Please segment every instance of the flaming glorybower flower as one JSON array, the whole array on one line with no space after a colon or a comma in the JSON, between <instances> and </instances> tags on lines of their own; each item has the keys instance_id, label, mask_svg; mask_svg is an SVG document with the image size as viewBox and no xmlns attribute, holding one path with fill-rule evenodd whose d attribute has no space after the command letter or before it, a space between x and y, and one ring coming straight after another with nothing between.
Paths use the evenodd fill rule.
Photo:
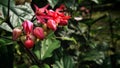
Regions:
<instances>
[{"instance_id":1,"label":"flaming glorybower flower","mask_svg":"<svg viewBox=\"0 0 120 68\"><path fill-rule=\"evenodd\" d=\"M47 27L53 30L54 32L56 30L58 25L64 26L68 24L68 19L70 19L70 16L66 16L63 11L65 8L65 7L66 6L62 5L54 11L55 10L49 9L48 11L47 7L50 5L46 5L46 6L42 8L38 8L35 4L36 12L36 17L38 21L39 22L43 24L47 24Z\"/></svg>"},{"instance_id":2,"label":"flaming glorybower flower","mask_svg":"<svg viewBox=\"0 0 120 68\"><path fill-rule=\"evenodd\" d=\"M39 27L36 27L33 32L36 37L42 40L45 38L43 37L45 37L43 28Z\"/></svg>"},{"instance_id":3,"label":"flaming glorybower flower","mask_svg":"<svg viewBox=\"0 0 120 68\"><path fill-rule=\"evenodd\" d=\"M33 23L31 21L27 20L22 23L23 29L26 34L28 34L32 33L33 27Z\"/></svg>"},{"instance_id":4,"label":"flaming glorybower flower","mask_svg":"<svg viewBox=\"0 0 120 68\"><path fill-rule=\"evenodd\" d=\"M39 24L42 24L39 26L43 26L41 27L34 27L33 23L31 21L27 20L25 20L22 24L23 29L24 33L22 34L25 34L23 39L23 41L21 37L21 39L25 46L25 47L29 49L33 47L35 43L36 39L37 38L41 40L42 40L44 39L46 34L49 32L48 29L48 28L54 31L58 30L57 29L57 26L62 25L60 26L64 26L68 24L68 19L70 19L70 16L66 16L64 12L62 11L66 8L64 7L66 6L62 5L54 11L55 10L49 9L49 10L47 9L49 5L43 6L45 7L40 8L35 5L34 5L36 10L35 13L35 15ZM21 34L22 30L17 28L16 27L13 31L13 40L16 40Z\"/></svg>"},{"instance_id":5,"label":"flaming glorybower flower","mask_svg":"<svg viewBox=\"0 0 120 68\"><path fill-rule=\"evenodd\" d=\"M60 19L59 25L60 25L64 26L68 24L68 19L70 19L70 16L62 16Z\"/></svg>"},{"instance_id":6,"label":"flaming glorybower flower","mask_svg":"<svg viewBox=\"0 0 120 68\"><path fill-rule=\"evenodd\" d=\"M49 5L48 3L47 5L41 8L40 8L35 5L34 5L36 10L36 14L44 14L45 10L47 10L47 8Z\"/></svg>"},{"instance_id":7,"label":"flaming glorybower flower","mask_svg":"<svg viewBox=\"0 0 120 68\"><path fill-rule=\"evenodd\" d=\"M48 17L45 13L45 11L48 9L46 8L50 5L43 6L45 7L40 8L35 5L34 4L36 11L35 10L36 17L38 21L39 22L44 24L46 21L44 20L49 18Z\"/></svg>"},{"instance_id":8,"label":"flaming glorybower flower","mask_svg":"<svg viewBox=\"0 0 120 68\"><path fill-rule=\"evenodd\" d=\"M54 11L52 10L46 10L47 15L51 17L50 19L53 19L57 24L62 25L62 26L67 25L68 21L69 18L70 20L70 16L66 16L63 11L65 8L65 7L66 6L62 5Z\"/></svg>"}]
</instances>

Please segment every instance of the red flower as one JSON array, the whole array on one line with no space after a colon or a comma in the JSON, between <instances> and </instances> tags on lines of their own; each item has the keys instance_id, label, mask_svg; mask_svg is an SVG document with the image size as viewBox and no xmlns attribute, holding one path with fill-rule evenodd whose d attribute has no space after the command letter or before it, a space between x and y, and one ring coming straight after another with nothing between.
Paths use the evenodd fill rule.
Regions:
<instances>
[{"instance_id":1,"label":"red flower","mask_svg":"<svg viewBox=\"0 0 120 68\"><path fill-rule=\"evenodd\" d=\"M33 27L33 23L27 20L22 23L23 29L26 34L28 34L32 33Z\"/></svg>"},{"instance_id":2,"label":"red flower","mask_svg":"<svg viewBox=\"0 0 120 68\"><path fill-rule=\"evenodd\" d=\"M46 12L47 8L49 5L43 6L45 7L40 8L35 5L34 5L36 10L35 13L36 13L36 17L38 21L39 22L43 24L47 21L45 20L49 18L47 14L46 16L45 10Z\"/></svg>"},{"instance_id":3,"label":"red flower","mask_svg":"<svg viewBox=\"0 0 120 68\"><path fill-rule=\"evenodd\" d=\"M33 32L36 37L42 40L45 38L43 37L45 37L43 28L39 27L36 27Z\"/></svg>"},{"instance_id":4,"label":"red flower","mask_svg":"<svg viewBox=\"0 0 120 68\"><path fill-rule=\"evenodd\" d=\"M12 32L13 33L12 37L14 41L15 40L21 35L22 31L22 30L18 28L14 28Z\"/></svg>"},{"instance_id":5,"label":"red flower","mask_svg":"<svg viewBox=\"0 0 120 68\"><path fill-rule=\"evenodd\" d=\"M45 24L46 20L50 18L49 16L45 15L36 15L36 17L38 21L38 23L40 23Z\"/></svg>"},{"instance_id":6,"label":"red flower","mask_svg":"<svg viewBox=\"0 0 120 68\"><path fill-rule=\"evenodd\" d=\"M58 12L63 11L65 9L65 5L61 4L63 5L59 5L61 6L54 11Z\"/></svg>"},{"instance_id":7,"label":"red flower","mask_svg":"<svg viewBox=\"0 0 120 68\"><path fill-rule=\"evenodd\" d=\"M59 25L60 25L64 26L68 24L68 19L70 19L70 16L64 16L62 17L61 17Z\"/></svg>"},{"instance_id":8,"label":"red flower","mask_svg":"<svg viewBox=\"0 0 120 68\"><path fill-rule=\"evenodd\" d=\"M47 23L48 28L49 28L55 31L57 29L57 25L54 20L50 19L49 19Z\"/></svg>"},{"instance_id":9,"label":"red flower","mask_svg":"<svg viewBox=\"0 0 120 68\"><path fill-rule=\"evenodd\" d=\"M36 10L36 14L42 14L46 11L44 10L47 10L47 8L49 5L48 3L47 5L41 8L40 8L35 5L34 5Z\"/></svg>"},{"instance_id":10,"label":"red flower","mask_svg":"<svg viewBox=\"0 0 120 68\"><path fill-rule=\"evenodd\" d=\"M48 19L52 19L53 20L57 23L61 22L60 21L60 17L57 12L56 12L52 10L47 10L46 12L49 17Z\"/></svg>"},{"instance_id":11,"label":"red flower","mask_svg":"<svg viewBox=\"0 0 120 68\"><path fill-rule=\"evenodd\" d=\"M62 18L59 24L59 25L64 26L68 24L68 20L64 20Z\"/></svg>"}]
</instances>

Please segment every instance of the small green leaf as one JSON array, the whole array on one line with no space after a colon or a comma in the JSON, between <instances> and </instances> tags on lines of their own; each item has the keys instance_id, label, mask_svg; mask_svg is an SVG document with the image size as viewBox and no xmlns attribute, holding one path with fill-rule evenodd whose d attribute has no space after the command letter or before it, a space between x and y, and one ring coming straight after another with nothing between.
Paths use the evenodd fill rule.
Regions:
<instances>
[{"instance_id":1,"label":"small green leaf","mask_svg":"<svg viewBox=\"0 0 120 68\"><path fill-rule=\"evenodd\" d=\"M100 2L97 0L91 0L97 4Z\"/></svg>"},{"instance_id":2,"label":"small green leaf","mask_svg":"<svg viewBox=\"0 0 120 68\"><path fill-rule=\"evenodd\" d=\"M43 64L42 68L49 68L51 67L47 64Z\"/></svg>"},{"instance_id":3,"label":"small green leaf","mask_svg":"<svg viewBox=\"0 0 120 68\"><path fill-rule=\"evenodd\" d=\"M77 43L77 41L72 37L73 38L65 37L56 37L63 40L71 41L75 43L76 45Z\"/></svg>"},{"instance_id":4,"label":"small green leaf","mask_svg":"<svg viewBox=\"0 0 120 68\"><path fill-rule=\"evenodd\" d=\"M0 26L4 21L4 19L0 17Z\"/></svg>"},{"instance_id":5,"label":"small green leaf","mask_svg":"<svg viewBox=\"0 0 120 68\"><path fill-rule=\"evenodd\" d=\"M57 4L59 0L48 0L49 3L52 8L54 8L56 4Z\"/></svg>"},{"instance_id":6,"label":"small green leaf","mask_svg":"<svg viewBox=\"0 0 120 68\"><path fill-rule=\"evenodd\" d=\"M33 65L29 68L40 68L36 65Z\"/></svg>"},{"instance_id":7,"label":"small green leaf","mask_svg":"<svg viewBox=\"0 0 120 68\"><path fill-rule=\"evenodd\" d=\"M74 68L74 66L72 58L69 56L65 56L61 58L60 61L56 61L56 64L53 65L53 68Z\"/></svg>"},{"instance_id":8,"label":"small green leaf","mask_svg":"<svg viewBox=\"0 0 120 68\"><path fill-rule=\"evenodd\" d=\"M78 3L80 3L84 0L78 0Z\"/></svg>"}]
</instances>

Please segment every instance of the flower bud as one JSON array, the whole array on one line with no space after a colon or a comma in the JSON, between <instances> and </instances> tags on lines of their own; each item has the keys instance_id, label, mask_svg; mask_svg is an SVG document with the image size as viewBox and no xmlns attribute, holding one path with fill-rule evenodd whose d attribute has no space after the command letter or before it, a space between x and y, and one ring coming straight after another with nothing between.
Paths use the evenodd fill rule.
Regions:
<instances>
[{"instance_id":1,"label":"flower bud","mask_svg":"<svg viewBox=\"0 0 120 68\"><path fill-rule=\"evenodd\" d=\"M45 37L43 28L39 27L36 27L33 32L34 35L38 38L42 40L45 38L43 37Z\"/></svg>"},{"instance_id":2,"label":"flower bud","mask_svg":"<svg viewBox=\"0 0 120 68\"><path fill-rule=\"evenodd\" d=\"M21 35L22 31L20 28L14 28L12 32L13 33L12 38L14 40L15 40Z\"/></svg>"},{"instance_id":3,"label":"flower bud","mask_svg":"<svg viewBox=\"0 0 120 68\"><path fill-rule=\"evenodd\" d=\"M54 31L56 31L57 27L57 25L54 20L50 19L49 21L48 19L47 26L47 27L53 30Z\"/></svg>"},{"instance_id":4,"label":"flower bud","mask_svg":"<svg viewBox=\"0 0 120 68\"><path fill-rule=\"evenodd\" d=\"M33 47L34 45L34 44L33 40L29 39L27 39L24 43L25 47L29 49Z\"/></svg>"},{"instance_id":5,"label":"flower bud","mask_svg":"<svg viewBox=\"0 0 120 68\"><path fill-rule=\"evenodd\" d=\"M27 20L22 23L23 29L26 34L30 34L32 32L33 28L33 23L31 21Z\"/></svg>"}]
</instances>

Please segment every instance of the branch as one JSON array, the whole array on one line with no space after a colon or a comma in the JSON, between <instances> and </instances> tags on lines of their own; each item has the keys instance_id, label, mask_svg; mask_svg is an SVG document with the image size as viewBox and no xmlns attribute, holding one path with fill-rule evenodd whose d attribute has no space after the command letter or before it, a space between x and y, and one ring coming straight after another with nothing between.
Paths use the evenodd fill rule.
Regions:
<instances>
[{"instance_id":1,"label":"branch","mask_svg":"<svg viewBox=\"0 0 120 68\"><path fill-rule=\"evenodd\" d=\"M20 45L26 52L32 61L36 63L40 68L42 63L42 62L38 60L38 59L32 51L25 47L23 43L21 41L17 41L18 45L19 43Z\"/></svg>"},{"instance_id":2,"label":"branch","mask_svg":"<svg viewBox=\"0 0 120 68\"><path fill-rule=\"evenodd\" d=\"M6 22L13 30L13 27L11 23L10 22L10 14L9 16L10 12L10 0L8 0L8 11L6 21Z\"/></svg>"},{"instance_id":3,"label":"branch","mask_svg":"<svg viewBox=\"0 0 120 68\"><path fill-rule=\"evenodd\" d=\"M35 15L34 15L31 20L31 22L35 21L36 20Z\"/></svg>"}]
</instances>

